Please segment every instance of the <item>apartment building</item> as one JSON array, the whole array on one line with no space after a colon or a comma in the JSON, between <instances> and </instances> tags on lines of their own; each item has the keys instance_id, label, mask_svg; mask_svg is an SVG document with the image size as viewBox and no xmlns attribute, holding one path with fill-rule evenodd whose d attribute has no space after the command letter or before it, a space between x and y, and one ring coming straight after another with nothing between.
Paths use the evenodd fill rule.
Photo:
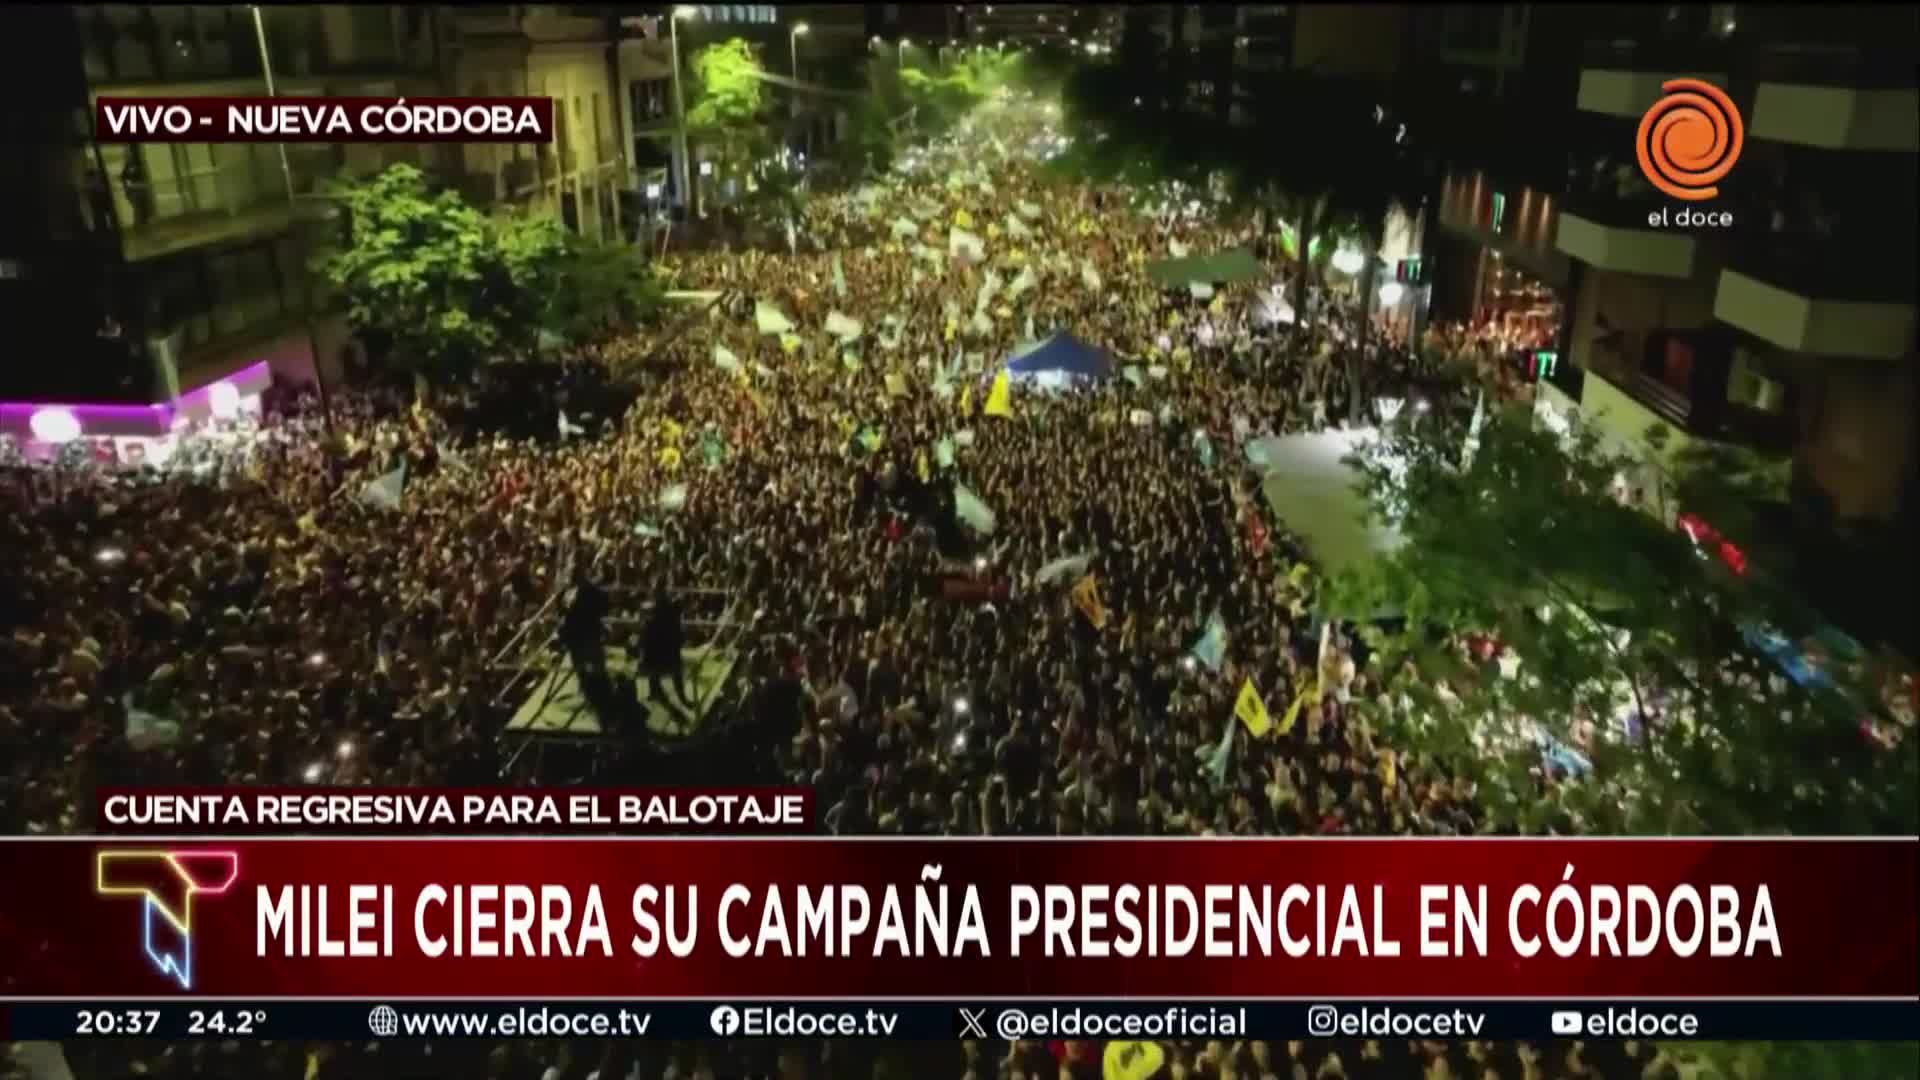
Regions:
<instances>
[{"instance_id":1,"label":"apartment building","mask_svg":"<svg viewBox=\"0 0 1920 1080\"><path fill-rule=\"evenodd\" d=\"M310 327L317 291L308 269L307 230L325 226L328 210L321 185L330 176L373 171L400 160L437 170L446 160L442 146L289 144L257 144L109 144L93 141L93 99L114 94L264 95L270 72L275 93L292 95L425 94L440 90L441 26L430 8L319 6L300 7L77 5L33 10L39 33L7 44L40 87L24 97L59 119L62 138L37 141L25 155L43 180L37 202L9 203L10 232L49 240L62 231L81 241L68 249L43 244L45 280L67 282L75 293L53 299L55 308L97 307L85 317L31 318L38 346L51 356L85 355L84 364L22 365L5 373L5 396L161 401L244 369L257 382L268 369L309 377L316 361L335 363L344 338L337 327ZM75 321L94 321L95 333L76 339Z\"/></svg>"},{"instance_id":2,"label":"apartment building","mask_svg":"<svg viewBox=\"0 0 1920 1080\"><path fill-rule=\"evenodd\" d=\"M449 63L450 82L462 95L542 95L556 100L555 140L547 145L472 144L459 147L463 191L477 204L555 213L580 236L612 242L624 236L622 192L633 189L631 140L625 137L626 90L617 77L620 36L611 8L550 5L476 5L447 8L453 32Z\"/></svg>"}]
</instances>

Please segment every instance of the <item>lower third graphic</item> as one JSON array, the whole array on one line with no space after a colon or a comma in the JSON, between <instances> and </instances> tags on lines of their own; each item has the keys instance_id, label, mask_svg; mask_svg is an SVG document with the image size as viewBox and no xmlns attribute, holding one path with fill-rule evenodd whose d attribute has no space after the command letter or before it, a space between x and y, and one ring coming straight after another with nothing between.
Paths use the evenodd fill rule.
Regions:
<instances>
[{"instance_id":1,"label":"lower third graphic","mask_svg":"<svg viewBox=\"0 0 1920 1080\"><path fill-rule=\"evenodd\" d=\"M238 879L238 853L233 851L173 851L149 850L105 850L95 853L95 892L102 896L131 896L141 898L143 950L150 961L163 974L171 977L184 989L192 989L192 918L195 897L224 895Z\"/></svg>"}]
</instances>

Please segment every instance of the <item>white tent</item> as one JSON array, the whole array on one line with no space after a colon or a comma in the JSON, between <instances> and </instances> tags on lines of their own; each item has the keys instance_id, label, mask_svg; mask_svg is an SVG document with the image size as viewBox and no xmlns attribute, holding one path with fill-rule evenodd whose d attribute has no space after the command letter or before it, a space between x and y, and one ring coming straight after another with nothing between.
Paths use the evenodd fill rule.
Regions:
<instances>
[{"instance_id":1,"label":"white tent","mask_svg":"<svg viewBox=\"0 0 1920 1080\"><path fill-rule=\"evenodd\" d=\"M1250 455L1264 461L1263 494L1280 522L1303 541L1309 557L1327 574L1395 550L1404 539L1395 528L1365 519L1367 505L1359 487L1360 470L1342 460L1378 433L1371 429L1336 429L1259 439L1250 444Z\"/></svg>"}]
</instances>

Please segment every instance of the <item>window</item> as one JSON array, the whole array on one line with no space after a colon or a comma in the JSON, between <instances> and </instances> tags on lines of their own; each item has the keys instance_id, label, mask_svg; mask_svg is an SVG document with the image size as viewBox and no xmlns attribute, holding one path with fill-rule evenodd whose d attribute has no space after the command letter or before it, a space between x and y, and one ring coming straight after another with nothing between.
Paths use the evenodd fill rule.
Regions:
<instances>
[{"instance_id":1,"label":"window","mask_svg":"<svg viewBox=\"0 0 1920 1080\"><path fill-rule=\"evenodd\" d=\"M149 331L163 336L179 332L186 345L203 344L213 336L198 259L190 257L171 260L157 269L148 298Z\"/></svg>"},{"instance_id":2,"label":"window","mask_svg":"<svg viewBox=\"0 0 1920 1080\"><path fill-rule=\"evenodd\" d=\"M270 321L280 313L280 303L270 248L264 246L227 251L207 257L207 265L215 333L220 336L236 334Z\"/></svg>"},{"instance_id":3,"label":"window","mask_svg":"<svg viewBox=\"0 0 1920 1080\"><path fill-rule=\"evenodd\" d=\"M384 6L351 6L349 63L393 62L397 55L391 9Z\"/></svg>"},{"instance_id":4,"label":"window","mask_svg":"<svg viewBox=\"0 0 1920 1080\"><path fill-rule=\"evenodd\" d=\"M594 136L594 163L597 164L606 158L606 140L602 127L601 95L597 92L592 95L591 102L591 119Z\"/></svg>"},{"instance_id":5,"label":"window","mask_svg":"<svg viewBox=\"0 0 1920 1080\"><path fill-rule=\"evenodd\" d=\"M1770 377L1763 371L1749 349L1736 346L1728 380L1727 397L1729 402L1757 412L1773 415L1785 412L1787 387L1784 383Z\"/></svg>"}]
</instances>

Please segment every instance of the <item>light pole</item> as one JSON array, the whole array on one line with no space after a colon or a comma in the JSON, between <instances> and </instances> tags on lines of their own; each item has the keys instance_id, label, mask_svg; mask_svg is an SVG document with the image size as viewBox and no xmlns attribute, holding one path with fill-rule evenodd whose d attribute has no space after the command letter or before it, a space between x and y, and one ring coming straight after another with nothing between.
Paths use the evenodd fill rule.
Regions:
<instances>
[{"instance_id":1,"label":"light pole","mask_svg":"<svg viewBox=\"0 0 1920 1080\"><path fill-rule=\"evenodd\" d=\"M313 291L309 283L307 290L308 295L302 298L302 307L315 380L323 413L323 423L330 439L334 433L329 393L324 367L325 361L320 347L312 313ZM251 13L267 97L277 97L262 11L260 5L251 5ZM290 224L298 229L299 215L296 192L291 173L288 153L284 142L279 142L277 148L290 216ZM299 247L304 252L304 243Z\"/></svg>"},{"instance_id":2,"label":"light pole","mask_svg":"<svg viewBox=\"0 0 1920 1080\"><path fill-rule=\"evenodd\" d=\"M801 80L798 64L797 45L798 39L809 32L808 23L800 22L791 27L789 34L790 50L790 71L792 79L797 83ZM797 119L800 113L798 86L790 93L790 117Z\"/></svg>"},{"instance_id":3,"label":"light pole","mask_svg":"<svg viewBox=\"0 0 1920 1080\"><path fill-rule=\"evenodd\" d=\"M904 56L905 52L912 42L907 38L903 37L898 41L897 54L897 67L904 71Z\"/></svg>"},{"instance_id":4,"label":"light pole","mask_svg":"<svg viewBox=\"0 0 1920 1080\"><path fill-rule=\"evenodd\" d=\"M680 59L677 36L677 25L681 19L697 16L697 9L689 5L678 5L670 12L670 55L672 70L672 89L675 129L675 167L678 191L690 215L694 205L689 173L687 135Z\"/></svg>"}]
</instances>

